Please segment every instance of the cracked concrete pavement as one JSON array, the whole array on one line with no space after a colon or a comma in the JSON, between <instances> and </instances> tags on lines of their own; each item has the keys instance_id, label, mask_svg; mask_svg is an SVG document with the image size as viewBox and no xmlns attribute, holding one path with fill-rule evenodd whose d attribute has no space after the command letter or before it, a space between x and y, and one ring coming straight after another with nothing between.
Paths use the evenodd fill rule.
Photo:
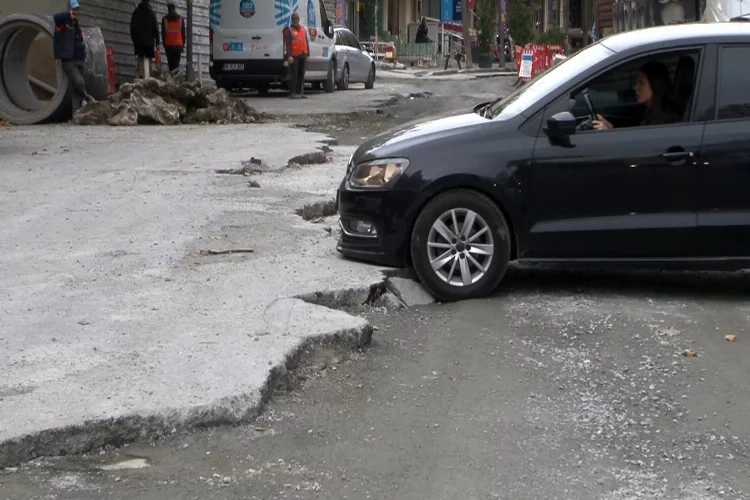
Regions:
<instances>
[{"instance_id":1,"label":"cracked concrete pavement","mask_svg":"<svg viewBox=\"0 0 750 500\"><path fill-rule=\"evenodd\" d=\"M0 489L9 498L74 500L183 498L188 499L372 499L569 500L741 500L750 499L750 399L747 332L746 275L704 273L593 272L515 268L493 297L452 304L436 304L401 310L355 307L377 330L366 350L329 346L308 350L285 386L279 388L261 416L251 424L177 433L159 441L144 439L120 449L109 449L82 456L37 460L0 475ZM695 349L697 357L682 356L684 349ZM739 339L730 343L723 336L736 333Z\"/></svg>"},{"instance_id":2,"label":"cracked concrete pavement","mask_svg":"<svg viewBox=\"0 0 750 500\"><path fill-rule=\"evenodd\" d=\"M51 126L7 129L2 132L0 183L0 265L3 286L0 290L0 466L45 454L72 453L186 425L238 421L256 414L270 370L283 368L285 358L306 340L339 332L356 344L366 341L369 333L365 320L294 298L311 292L366 288L382 279L380 268L342 260L335 252L336 229L333 218L314 225L294 213L305 204L332 200L352 148L335 147L329 163L282 170L290 157L314 151L326 137L275 124L249 126L133 128ZM252 156L263 160L265 172L251 177L215 174L214 169L237 167ZM252 248L253 253L205 256L201 251ZM250 179L260 184L260 190L247 186Z\"/></svg>"}]
</instances>

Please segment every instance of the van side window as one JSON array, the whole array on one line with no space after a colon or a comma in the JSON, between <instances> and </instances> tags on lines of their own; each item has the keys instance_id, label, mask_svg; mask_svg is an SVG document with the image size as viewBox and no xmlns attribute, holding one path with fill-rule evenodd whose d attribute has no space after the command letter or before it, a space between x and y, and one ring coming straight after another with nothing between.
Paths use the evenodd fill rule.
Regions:
<instances>
[{"instance_id":1,"label":"van side window","mask_svg":"<svg viewBox=\"0 0 750 500\"><path fill-rule=\"evenodd\" d=\"M717 93L717 120L723 120L750 119L750 95L748 91L750 84L750 75L745 71L738 71L738 68L743 68L750 59L750 46L740 46L736 47L725 47L721 48L719 63Z\"/></svg>"},{"instance_id":2,"label":"van side window","mask_svg":"<svg viewBox=\"0 0 750 500\"><path fill-rule=\"evenodd\" d=\"M329 22L325 7L323 0L319 0L320 7L321 25L321 26L325 27L327 26Z\"/></svg>"}]
</instances>

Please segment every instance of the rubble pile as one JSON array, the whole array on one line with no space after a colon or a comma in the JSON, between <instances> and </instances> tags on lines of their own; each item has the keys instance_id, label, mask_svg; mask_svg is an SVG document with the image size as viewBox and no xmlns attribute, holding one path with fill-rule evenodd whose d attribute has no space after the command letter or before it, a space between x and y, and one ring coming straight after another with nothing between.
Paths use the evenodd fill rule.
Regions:
<instances>
[{"instance_id":1,"label":"rubble pile","mask_svg":"<svg viewBox=\"0 0 750 500\"><path fill-rule=\"evenodd\" d=\"M259 113L243 101L231 97L227 91L223 89L213 91L193 82L178 82L170 78L165 79L149 78L122 84L119 91L109 96L108 100L88 104L76 112L73 117L73 123L80 125L99 125L128 126L154 124L168 125L213 123L220 124L232 124L255 123L268 117L263 113Z\"/></svg>"}]
</instances>

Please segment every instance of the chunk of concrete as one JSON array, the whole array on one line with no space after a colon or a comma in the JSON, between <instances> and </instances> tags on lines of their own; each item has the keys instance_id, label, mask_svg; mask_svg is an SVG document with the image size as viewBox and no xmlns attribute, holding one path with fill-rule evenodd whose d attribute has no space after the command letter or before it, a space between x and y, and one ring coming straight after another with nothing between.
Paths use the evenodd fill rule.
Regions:
<instances>
[{"instance_id":1,"label":"chunk of concrete","mask_svg":"<svg viewBox=\"0 0 750 500\"><path fill-rule=\"evenodd\" d=\"M388 281L388 288L408 306L427 305L435 302L434 297L419 283L413 280L404 278L390 278Z\"/></svg>"}]
</instances>

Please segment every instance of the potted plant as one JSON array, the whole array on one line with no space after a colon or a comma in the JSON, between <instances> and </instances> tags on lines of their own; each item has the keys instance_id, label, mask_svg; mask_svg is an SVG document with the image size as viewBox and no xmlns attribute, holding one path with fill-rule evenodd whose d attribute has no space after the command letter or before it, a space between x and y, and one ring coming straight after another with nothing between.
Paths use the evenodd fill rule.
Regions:
<instances>
[{"instance_id":1,"label":"potted plant","mask_svg":"<svg viewBox=\"0 0 750 500\"><path fill-rule=\"evenodd\" d=\"M477 27L478 66L481 68L490 68L492 65L493 57L491 51L491 46L495 37L495 10L492 0L479 0L477 11Z\"/></svg>"}]
</instances>

